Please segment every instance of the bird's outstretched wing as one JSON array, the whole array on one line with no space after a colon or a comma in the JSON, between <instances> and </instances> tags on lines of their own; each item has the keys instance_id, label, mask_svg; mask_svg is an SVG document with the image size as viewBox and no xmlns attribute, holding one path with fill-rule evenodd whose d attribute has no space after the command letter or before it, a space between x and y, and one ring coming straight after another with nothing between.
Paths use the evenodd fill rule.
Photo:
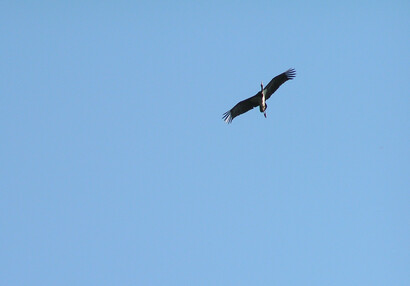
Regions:
<instances>
[{"instance_id":1,"label":"bird's outstretched wing","mask_svg":"<svg viewBox=\"0 0 410 286\"><path fill-rule=\"evenodd\" d=\"M265 88L266 92L266 99L269 99L272 94L284 83L288 80L290 80L294 78L296 74L296 73L295 69L291 68L285 72L273 78L268 84Z\"/></svg>"},{"instance_id":2,"label":"bird's outstretched wing","mask_svg":"<svg viewBox=\"0 0 410 286\"><path fill-rule=\"evenodd\" d=\"M233 119L237 116L246 112L254 108L255 107L260 105L260 102L262 97L262 93L258 92L257 94L251 97L236 104L232 109L228 111L223 114L223 118L226 123L231 123Z\"/></svg>"}]
</instances>

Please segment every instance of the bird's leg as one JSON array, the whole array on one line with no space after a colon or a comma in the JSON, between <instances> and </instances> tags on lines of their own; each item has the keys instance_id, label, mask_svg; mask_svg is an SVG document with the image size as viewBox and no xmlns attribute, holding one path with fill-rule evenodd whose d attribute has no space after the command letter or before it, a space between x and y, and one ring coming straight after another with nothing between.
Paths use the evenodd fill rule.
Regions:
<instances>
[{"instance_id":1,"label":"bird's leg","mask_svg":"<svg viewBox=\"0 0 410 286\"><path fill-rule=\"evenodd\" d=\"M264 111L264 117L267 118L266 111Z\"/></svg>"}]
</instances>

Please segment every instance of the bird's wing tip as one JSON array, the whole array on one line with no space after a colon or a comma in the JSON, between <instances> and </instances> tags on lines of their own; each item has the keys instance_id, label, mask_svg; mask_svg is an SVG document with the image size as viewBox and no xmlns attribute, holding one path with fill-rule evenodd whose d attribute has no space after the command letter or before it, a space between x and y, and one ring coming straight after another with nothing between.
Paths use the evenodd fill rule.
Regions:
<instances>
[{"instance_id":1,"label":"bird's wing tip","mask_svg":"<svg viewBox=\"0 0 410 286\"><path fill-rule=\"evenodd\" d=\"M223 118L224 121L228 124L232 122L232 116L230 111L228 111L224 113L222 118Z\"/></svg>"},{"instance_id":2,"label":"bird's wing tip","mask_svg":"<svg viewBox=\"0 0 410 286\"><path fill-rule=\"evenodd\" d=\"M291 80L292 79L296 76L296 70L293 68L288 69L286 72L286 76L289 77L287 78Z\"/></svg>"}]
</instances>

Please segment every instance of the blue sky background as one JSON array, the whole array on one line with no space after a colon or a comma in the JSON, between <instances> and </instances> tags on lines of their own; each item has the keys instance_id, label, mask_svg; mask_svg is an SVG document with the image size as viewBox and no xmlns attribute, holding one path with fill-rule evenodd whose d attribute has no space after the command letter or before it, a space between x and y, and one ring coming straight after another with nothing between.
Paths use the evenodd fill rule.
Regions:
<instances>
[{"instance_id":1,"label":"blue sky background","mask_svg":"<svg viewBox=\"0 0 410 286\"><path fill-rule=\"evenodd\" d=\"M56 1L1 1L0 11L0 285L410 285L409 201L410 123L409 77L410 73L410 2L406 1L322 1ZM268 102L267 119L255 109L235 119L231 125L224 124L220 116L239 101L255 94L261 81L266 82L292 66L297 70L297 77L283 85Z\"/></svg>"}]
</instances>

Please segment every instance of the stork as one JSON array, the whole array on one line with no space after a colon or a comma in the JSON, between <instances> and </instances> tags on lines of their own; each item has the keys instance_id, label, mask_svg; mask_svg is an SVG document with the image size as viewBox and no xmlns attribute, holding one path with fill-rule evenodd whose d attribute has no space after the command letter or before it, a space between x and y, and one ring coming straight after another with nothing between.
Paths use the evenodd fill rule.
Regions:
<instances>
[{"instance_id":1,"label":"stork","mask_svg":"<svg viewBox=\"0 0 410 286\"><path fill-rule=\"evenodd\" d=\"M255 95L236 104L232 109L228 111L223 114L223 120L227 123L231 123L233 119L237 116L242 114L258 106L261 113L263 112L266 119L266 112L267 106L266 102L277 89L284 83L289 80L291 80L295 77L296 73L295 69L291 68L281 74L278 75L271 80L264 89L263 82L261 82L261 91Z\"/></svg>"}]
</instances>

